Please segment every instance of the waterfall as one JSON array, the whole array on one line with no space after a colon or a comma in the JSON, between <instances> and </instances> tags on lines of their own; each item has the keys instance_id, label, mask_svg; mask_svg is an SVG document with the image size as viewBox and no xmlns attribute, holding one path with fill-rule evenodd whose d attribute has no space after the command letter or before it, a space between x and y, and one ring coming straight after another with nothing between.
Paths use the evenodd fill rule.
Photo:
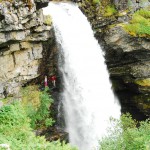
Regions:
<instances>
[{"instance_id":1,"label":"waterfall","mask_svg":"<svg viewBox=\"0 0 150 150\"><path fill-rule=\"evenodd\" d=\"M92 150L98 149L98 141L101 137L107 133L106 128L109 126L108 121L111 116L115 118L119 118L120 114L120 107L111 89L111 85L109 81L109 77L104 60L101 49L97 41L94 37L93 32L89 23L76 4L68 3L49 3L48 7L44 9L44 14L49 14L52 16L53 24L54 29L58 47L59 47L59 68L62 75L63 84L64 88L61 95L64 109L66 126L66 130L69 134L69 140L72 145L76 145L80 150Z\"/></svg>"}]
</instances>

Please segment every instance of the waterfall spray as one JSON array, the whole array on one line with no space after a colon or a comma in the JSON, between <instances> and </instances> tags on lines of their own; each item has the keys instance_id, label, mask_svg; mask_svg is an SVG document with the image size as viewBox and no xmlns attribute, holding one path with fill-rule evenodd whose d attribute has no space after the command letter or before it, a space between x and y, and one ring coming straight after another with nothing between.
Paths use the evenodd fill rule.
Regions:
<instances>
[{"instance_id":1,"label":"waterfall spray","mask_svg":"<svg viewBox=\"0 0 150 150\"><path fill-rule=\"evenodd\" d=\"M120 114L120 107L112 92L108 74L102 53L102 51L97 41L94 37L93 32L89 23L76 4L69 3L50 3L48 7L44 9L44 13L52 15L53 25L57 42L59 49L59 68L62 74L64 88L61 95L64 109L66 126L66 130L69 134L69 139L70 143L77 146L81 150L92 150L98 148L98 141L102 136L106 134L106 128L109 126L108 121L111 116L115 118L119 118Z\"/></svg>"}]
</instances>

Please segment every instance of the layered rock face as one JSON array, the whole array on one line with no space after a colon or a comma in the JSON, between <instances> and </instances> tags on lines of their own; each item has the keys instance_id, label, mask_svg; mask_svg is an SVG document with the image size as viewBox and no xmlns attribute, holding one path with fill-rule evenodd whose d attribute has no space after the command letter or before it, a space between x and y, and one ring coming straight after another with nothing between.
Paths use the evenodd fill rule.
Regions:
<instances>
[{"instance_id":1,"label":"layered rock face","mask_svg":"<svg viewBox=\"0 0 150 150\"><path fill-rule=\"evenodd\" d=\"M122 23L128 23L132 17L132 13L141 8L150 5L150 2L146 1L141 1L135 0L131 1L121 0L116 0L112 1L108 0L106 1L101 1L101 5L95 4L90 5L89 1L85 1L80 4L81 10L85 13L92 25L94 32L95 30L95 35L99 42L105 52L105 56L108 69L110 73L110 77L112 81L114 90L119 98L122 105L122 111L125 112L124 107L128 107L128 110L132 108L132 111L137 110L147 116L150 116L150 39L145 37L146 38L138 37L134 37L128 34L122 27ZM111 5L114 4L116 10L118 11L116 15L115 14L107 15L106 5ZM103 10L100 9L105 9ZM130 112L133 113L135 112Z\"/></svg>"},{"instance_id":2,"label":"layered rock face","mask_svg":"<svg viewBox=\"0 0 150 150\"><path fill-rule=\"evenodd\" d=\"M7 1L2 1L0 4L0 98L5 98L3 97L17 94L20 87L21 86L31 80L39 76L39 67L41 63L43 56L43 42L53 37L53 33L50 26L44 25L44 17L41 8L48 4L48 0L31 0L23 1L19 0L15 0L11 2Z\"/></svg>"},{"instance_id":3,"label":"layered rock face","mask_svg":"<svg viewBox=\"0 0 150 150\"><path fill-rule=\"evenodd\" d=\"M126 105L127 104L136 106L139 110L145 114L145 115L150 116L150 62L150 39L132 37L125 32L120 26L116 26L113 28L109 29L107 33L104 36L103 45L104 43L104 48L106 52L106 58L108 67L113 83L114 88L120 99L122 104Z\"/></svg>"}]
</instances>

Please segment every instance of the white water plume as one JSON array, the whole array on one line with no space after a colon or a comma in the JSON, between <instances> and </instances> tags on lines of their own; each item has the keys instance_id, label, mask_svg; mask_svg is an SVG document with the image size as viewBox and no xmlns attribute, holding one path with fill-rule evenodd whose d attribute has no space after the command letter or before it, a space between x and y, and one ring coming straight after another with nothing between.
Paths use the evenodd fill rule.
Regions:
<instances>
[{"instance_id":1,"label":"white water plume","mask_svg":"<svg viewBox=\"0 0 150 150\"><path fill-rule=\"evenodd\" d=\"M63 76L63 81L64 89L62 94L62 98L65 115L66 129L69 134L69 139L70 143L77 146L81 150L90 150L97 149L98 145L98 141L102 136L106 134L106 128L109 126L108 121L111 116L115 118L119 118L120 114L120 107L111 89L111 85L109 81L109 77L104 60L101 49L97 41L94 37L93 32L89 23L86 18L80 10L77 5L70 3L50 3L48 7L44 9L44 14L50 14L52 17L55 34L59 49L59 68Z\"/></svg>"}]
</instances>

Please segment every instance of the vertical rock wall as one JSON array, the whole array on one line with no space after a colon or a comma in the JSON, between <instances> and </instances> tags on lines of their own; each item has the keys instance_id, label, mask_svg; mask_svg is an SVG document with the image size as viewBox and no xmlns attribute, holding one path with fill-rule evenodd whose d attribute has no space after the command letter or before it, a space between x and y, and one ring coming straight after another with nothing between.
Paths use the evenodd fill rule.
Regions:
<instances>
[{"instance_id":1,"label":"vertical rock wall","mask_svg":"<svg viewBox=\"0 0 150 150\"><path fill-rule=\"evenodd\" d=\"M130 111L133 114L137 113L141 113L149 117L150 115L150 55L150 40L149 36L145 37L134 37L128 34L123 28L122 24L126 24L130 22L133 13L140 9L150 5L150 1L146 0L101 0L100 3L94 3L91 1L84 0L78 4L80 4L81 9L88 18L95 32L95 35L103 49L105 53L106 62L108 67L113 84L114 89L116 93L119 98L122 105L122 112ZM107 10L108 5L116 10L116 13L110 13L108 16L108 12L113 11ZM107 6L103 4L107 2Z\"/></svg>"},{"instance_id":2,"label":"vertical rock wall","mask_svg":"<svg viewBox=\"0 0 150 150\"><path fill-rule=\"evenodd\" d=\"M0 4L0 98L4 98L5 96L14 95L18 94L19 87L31 80L39 76L39 66L43 57L43 41L47 41L53 37L53 33L51 27L44 24L44 17L41 8L48 4L48 0L26 0L28 1L22 0L13 0L12 2L6 1L2 1Z\"/></svg>"}]
</instances>

